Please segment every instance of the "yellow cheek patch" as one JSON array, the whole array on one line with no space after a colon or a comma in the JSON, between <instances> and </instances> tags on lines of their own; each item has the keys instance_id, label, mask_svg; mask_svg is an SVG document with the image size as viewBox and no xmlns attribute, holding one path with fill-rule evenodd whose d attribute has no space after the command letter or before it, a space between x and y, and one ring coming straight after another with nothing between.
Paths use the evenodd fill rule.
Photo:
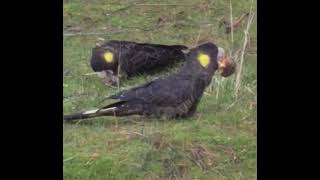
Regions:
<instances>
[{"instance_id":1,"label":"yellow cheek patch","mask_svg":"<svg viewBox=\"0 0 320 180\"><path fill-rule=\"evenodd\" d=\"M104 57L105 61L109 63L113 62L113 54L110 52L106 52L105 54L104 52Z\"/></svg>"},{"instance_id":2,"label":"yellow cheek patch","mask_svg":"<svg viewBox=\"0 0 320 180\"><path fill-rule=\"evenodd\" d=\"M208 55L204 54L199 54L198 56L198 60L203 67L207 68L208 64L209 66L210 61L210 57Z\"/></svg>"}]
</instances>

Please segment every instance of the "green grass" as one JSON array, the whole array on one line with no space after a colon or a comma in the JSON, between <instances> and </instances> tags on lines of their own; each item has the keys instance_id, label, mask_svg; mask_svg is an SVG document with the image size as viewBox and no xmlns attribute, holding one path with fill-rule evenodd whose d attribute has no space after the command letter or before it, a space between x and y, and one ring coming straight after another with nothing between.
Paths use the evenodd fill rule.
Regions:
<instances>
[{"instance_id":1,"label":"green grass","mask_svg":"<svg viewBox=\"0 0 320 180\"><path fill-rule=\"evenodd\" d=\"M194 117L180 120L161 120L136 117L124 118L102 117L76 123L64 123L63 148L64 155L63 170L65 179L194 179L256 179L256 110L257 90L256 67L256 20L250 28L250 44L245 55L243 71L241 77L241 86L237 101L234 95L235 81L235 75L228 78L217 76L213 77L213 83L207 88ZM232 47L230 35L224 34L224 30L218 27L220 19L225 16L229 16L229 1L219 0L214 1L204 0L166 1L144 0L126 0L119 2L115 0L64 0L64 33L72 33L70 27L80 27L82 33L106 33L102 35L88 35L64 37L63 81L64 105L64 113L96 108L111 101L100 102L104 97L118 91L118 89L105 87L98 77L84 75L92 72L89 62L92 47L98 42L98 38L136 41L169 44L181 44L194 45L200 33L200 39L209 36L213 38L216 44L227 49L237 50L241 48L244 36L244 28L234 31L234 43ZM145 82L156 77L175 72L178 67L150 75L141 75L123 83L120 89L127 89ZM237 16L249 11L251 0L233 0L233 15ZM136 4L158 4L150 6ZM159 18L164 20L157 25ZM159 4L177 4L164 6ZM254 0L254 12L256 5Z\"/></svg>"}]
</instances>

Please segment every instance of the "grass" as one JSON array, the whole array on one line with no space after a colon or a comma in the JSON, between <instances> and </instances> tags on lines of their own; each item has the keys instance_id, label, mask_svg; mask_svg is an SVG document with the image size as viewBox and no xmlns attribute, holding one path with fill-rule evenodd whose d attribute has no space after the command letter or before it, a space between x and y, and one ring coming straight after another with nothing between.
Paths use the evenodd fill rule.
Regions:
<instances>
[{"instance_id":1,"label":"grass","mask_svg":"<svg viewBox=\"0 0 320 180\"><path fill-rule=\"evenodd\" d=\"M122 118L102 117L76 123L63 123L63 149L64 159L63 163L64 179L71 179L219 179L256 179L256 109L257 91L256 64L256 21L255 18L249 32L250 38L245 53L241 78L241 86L235 99L235 75L228 78L224 78L217 76L213 77L213 83L207 88L194 117L174 121L151 119L142 119L138 117ZM63 81L64 105L64 113L96 108L110 101L100 102L105 96L115 93L119 89L105 87L97 77L84 75L92 72L89 62L92 47L102 38L106 40L112 39L169 44L181 44L194 45L197 40L209 36L213 38L216 44L227 49L232 48L233 52L241 48L243 44L245 25L239 29L235 29L232 46L230 34L225 34L223 28L219 28L219 19L230 16L230 6L229 1L219 0L187 0L183 1L127 0L120 1L112 0L64 0L64 34L84 33L83 35L69 36L64 37ZM123 83L120 89L126 89L143 83L154 78L174 72L179 66L164 71L149 75L143 74ZM249 12L251 0L232 0L232 16L239 16L243 13ZM254 13L256 10L256 4L254 0ZM85 33L94 33L89 35Z\"/></svg>"}]
</instances>

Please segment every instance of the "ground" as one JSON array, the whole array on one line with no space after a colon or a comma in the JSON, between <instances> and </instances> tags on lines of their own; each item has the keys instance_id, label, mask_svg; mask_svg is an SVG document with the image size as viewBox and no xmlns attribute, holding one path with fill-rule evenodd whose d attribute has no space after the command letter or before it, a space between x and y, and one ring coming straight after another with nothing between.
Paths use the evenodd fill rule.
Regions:
<instances>
[{"instance_id":1,"label":"ground","mask_svg":"<svg viewBox=\"0 0 320 180\"><path fill-rule=\"evenodd\" d=\"M256 17L250 27L248 43L244 56L239 92L235 96L236 73L228 78L223 78L217 75L213 78L213 83L207 88L194 117L180 120L161 120L136 117L125 118L103 117L71 124L63 123L63 165L64 179L195 179L256 179L257 175L256 170L256 137L257 131L256 108L257 95L256 60ZM64 20L63 99L63 113L94 109L112 101L102 101L104 97L119 91L117 87L106 87L97 76L88 74L92 72L89 62L92 48L97 43L112 39L154 43L195 45L198 40L209 37L218 45L233 53L242 48L246 23L234 31L232 44L231 34L225 34L223 27L219 28L219 21L224 17L230 17L230 1L220 0L187 0L183 1L175 0L160 1L148 0L126 0L120 1L112 0L64 0L63 15ZM122 83L120 89L126 89L143 83L154 78L175 72L180 64L167 70L149 75L143 74ZM249 11L253 2L253 12L256 13L256 2L248 0L232 0L232 14L236 17ZM240 64L239 57L236 62Z\"/></svg>"}]
</instances>

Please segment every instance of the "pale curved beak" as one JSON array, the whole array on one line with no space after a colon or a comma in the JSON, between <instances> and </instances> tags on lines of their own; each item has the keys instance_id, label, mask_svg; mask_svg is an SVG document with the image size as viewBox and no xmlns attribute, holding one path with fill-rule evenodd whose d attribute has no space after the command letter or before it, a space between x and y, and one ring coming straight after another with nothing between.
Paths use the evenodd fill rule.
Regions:
<instances>
[{"instance_id":1,"label":"pale curved beak","mask_svg":"<svg viewBox=\"0 0 320 180\"><path fill-rule=\"evenodd\" d=\"M109 86L116 85L117 81L117 76L113 75L113 72L109 70L107 70L105 71L97 72L98 77L100 77L104 83L104 84Z\"/></svg>"},{"instance_id":2,"label":"pale curved beak","mask_svg":"<svg viewBox=\"0 0 320 180\"><path fill-rule=\"evenodd\" d=\"M230 76L231 75L235 72L236 68L236 63L231 59L232 58L227 56L224 49L220 47L218 49L218 71L219 71L221 76L226 77Z\"/></svg>"}]
</instances>

